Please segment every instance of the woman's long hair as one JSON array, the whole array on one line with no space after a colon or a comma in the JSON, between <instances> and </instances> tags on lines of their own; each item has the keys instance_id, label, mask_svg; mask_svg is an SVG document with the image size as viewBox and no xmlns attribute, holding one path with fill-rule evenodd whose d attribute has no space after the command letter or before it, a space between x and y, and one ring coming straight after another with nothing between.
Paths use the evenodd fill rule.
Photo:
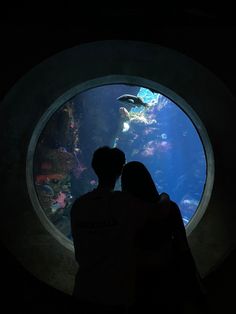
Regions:
<instances>
[{"instance_id":1,"label":"woman's long hair","mask_svg":"<svg viewBox=\"0 0 236 314\"><path fill-rule=\"evenodd\" d=\"M156 187L151 175L143 163L136 161L131 161L126 164L123 168L121 177L121 181L122 191L129 193L144 200L154 202L152 201L157 201L159 198L159 194Z\"/></svg>"}]
</instances>

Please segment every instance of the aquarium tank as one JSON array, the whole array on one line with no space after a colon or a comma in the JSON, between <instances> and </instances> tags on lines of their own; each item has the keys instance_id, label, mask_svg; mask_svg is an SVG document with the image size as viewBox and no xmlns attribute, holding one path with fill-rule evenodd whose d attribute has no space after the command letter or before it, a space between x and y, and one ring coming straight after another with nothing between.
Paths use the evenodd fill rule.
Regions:
<instances>
[{"instance_id":1,"label":"aquarium tank","mask_svg":"<svg viewBox=\"0 0 236 314\"><path fill-rule=\"evenodd\" d=\"M199 134L193 122L180 106L164 95L145 87L125 84L109 84L88 89L77 94L68 100L50 116L38 138L34 153L33 164L33 178L35 191L41 208L45 216L66 238L71 239L70 220L70 209L75 199L81 195L97 187L97 178L91 167L91 160L93 152L99 147L106 145L119 148L125 152L127 162L134 160L144 163L150 172L159 192L165 192L169 194L171 199L178 204L182 215L183 223L187 226L199 207L205 186L206 178L206 160L204 148ZM120 190L120 180L116 185L116 189Z\"/></svg>"}]
</instances>

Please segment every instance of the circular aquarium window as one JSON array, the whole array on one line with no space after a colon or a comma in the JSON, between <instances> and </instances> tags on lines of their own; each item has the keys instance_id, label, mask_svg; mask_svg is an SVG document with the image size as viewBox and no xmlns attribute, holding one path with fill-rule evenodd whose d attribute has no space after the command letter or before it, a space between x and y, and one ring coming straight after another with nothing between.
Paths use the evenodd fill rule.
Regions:
<instances>
[{"instance_id":1,"label":"circular aquarium window","mask_svg":"<svg viewBox=\"0 0 236 314\"><path fill-rule=\"evenodd\" d=\"M167 88L140 78L132 78L119 79L110 77L87 82L72 89L55 101L41 119L36 127L29 146L27 172L28 189L35 209L45 227L64 244L72 248L70 224L70 210L74 199L97 186L97 178L91 167L91 158L94 150L101 146L106 145L120 148L125 152L127 161L135 160L143 162L150 171L159 192L167 192L170 196L179 206L187 232L190 233L199 221L207 206L212 188L214 176L214 163L212 149L205 129L197 115L183 99ZM115 189L120 189L119 181Z\"/></svg>"}]
</instances>

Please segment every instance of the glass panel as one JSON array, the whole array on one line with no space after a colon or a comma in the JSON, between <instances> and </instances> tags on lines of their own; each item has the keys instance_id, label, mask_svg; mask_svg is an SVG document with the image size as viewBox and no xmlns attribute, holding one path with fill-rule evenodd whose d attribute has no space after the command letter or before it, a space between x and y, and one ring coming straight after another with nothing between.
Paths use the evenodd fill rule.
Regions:
<instances>
[{"instance_id":1,"label":"glass panel","mask_svg":"<svg viewBox=\"0 0 236 314\"><path fill-rule=\"evenodd\" d=\"M70 221L70 208L75 198L96 187L97 179L90 165L93 152L99 147L105 145L121 148L125 153L127 161L135 160L143 162L151 173L159 192L167 192L173 200L179 205L185 225L187 225L197 210L201 200L206 180L206 160L203 145L195 126L185 112L176 104L164 95L143 87L121 84L111 84L93 88L78 94L68 101L55 112L48 121L39 138L34 155L34 181L37 194L42 209L48 218L55 226L60 231L71 240ZM118 182L115 189L120 189L120 182Z\"/></svg>"}]
</instances>

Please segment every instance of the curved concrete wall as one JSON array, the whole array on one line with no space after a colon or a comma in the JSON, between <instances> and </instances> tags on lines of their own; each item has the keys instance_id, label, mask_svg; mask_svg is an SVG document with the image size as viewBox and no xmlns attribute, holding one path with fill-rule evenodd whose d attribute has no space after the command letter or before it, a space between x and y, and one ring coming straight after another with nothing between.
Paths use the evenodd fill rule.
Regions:
<instances>
[{"instance_id":1,"label":"curved concrete wall","mask_svg":"<svg viewBox=\"0 0 236 314\"><path fill-rule=\"evenodd\" d=\"M26 181L26 161L28 146L34 129L40 118L52 103L70 89L84 82L109 76L135 76L156 82L170 89L189 103L205 125L212 144L215 158L215 180L212 195L207 210L198 225L189 236L189 241L200 272L204 276L220 263L235 244L233 197L234 160L232 140L232 110L235 105L235 100L223 83L205 68L188 57L170 49L142 42L122 41L103 41L81 45L64 51L48 59L34 68L14 85L1 104L1 134L3 135L2 148L4 152L1 169L3 183L3 203L1 225L1 234L2 240L21 263L39 279L64 292L71 294L76 267L73 252L63 246L44 228L33 209L28 193Z\"/></svg>"}]
</instances>

